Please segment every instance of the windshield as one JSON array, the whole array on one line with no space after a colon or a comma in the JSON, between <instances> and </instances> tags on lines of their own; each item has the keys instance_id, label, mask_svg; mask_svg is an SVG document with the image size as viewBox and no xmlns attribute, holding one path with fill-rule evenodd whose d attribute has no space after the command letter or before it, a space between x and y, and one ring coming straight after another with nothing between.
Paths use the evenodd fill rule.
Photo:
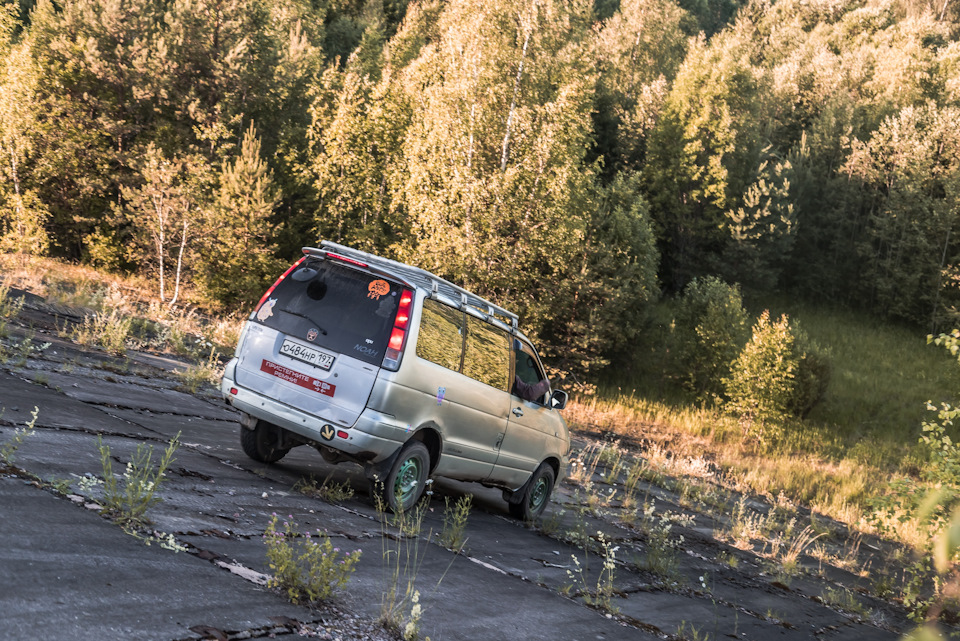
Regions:
<instances>
[{"instance_id":1,"label":"windshield","mask_svg":"<svg viewBox=\"0 0 960 641\"><path fill-rule=\"evenodd\" d=\"M380 365L393 326L402 287L378 277L355 270L333 261L310 257L279 284L255 315L256 321L289 335L334 352L353 357L374 365Z\"/></svg>"}]
</instances>

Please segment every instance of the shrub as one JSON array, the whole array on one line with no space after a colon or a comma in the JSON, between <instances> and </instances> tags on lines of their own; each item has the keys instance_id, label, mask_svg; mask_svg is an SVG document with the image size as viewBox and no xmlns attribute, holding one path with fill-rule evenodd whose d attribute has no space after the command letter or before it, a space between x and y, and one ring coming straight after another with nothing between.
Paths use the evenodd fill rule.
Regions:
<instances>
[{"instance_id":1,"label":"shrub","mask_svg":"<svg viewBox=\"0 0 960 641\"><path fill-rule=\"evenodd\" d=\"M731 362L735 359L748 338L748 316L743 307L741 294L738 285L729 285L714 276L700 279L695 279L688 284L678 305L676 316L677 356L676 364L680 370L680 377L685 386L706 398L715 397L723 391L723 379L729 375Z\"/></svg>"},{"instance_id":2,"label":"shrub","mask_svg":"<svg viewBox=\"0 0 960 641\"><path fill-rule=\"evenodd\" d=\"M794 354L794 337L790 329L787 316L783 315L778 322L770 322L769 311L764 310L753 329L752 338L743 349L732 367L731 376L724 381L728 399L727 408L747 421L748 428L762 441L765 426L782 422L789 414L796 387L797 360Z\"/></svg>"},{"instance_id":3,"label":"shrub","mask_svg":"<svg viewBox=\"0 0 960 641\"><path fill-rule=\"evenodd\" d=\"M92 316L84 317L82 325L74 329L71 336L78 344L98 346L114 355L121 356L125 354L127 340L130 334L132 323L131 319L123 316L120 312L114 309L108 313L99 312Z\"/></svg>"},{"instance_id":4,"label":"shrub","mask_svg":"<svg viewBox=\"0 0 960 641\"><path fill-rule=\"evenodd\" d=\"M804 418L821 401L826 393L832 373L832 367L829 353L823 349L816 343L794 322L793 331L795 339L794 350L798 360L795 380L796 384L793 397L788 408L791 414Z\"/></svg>"},{"instance_id":5,"label":"shrub","mask_svg":"<svg viewBox=\"0 0 960 641\"><path fill-rule=\"evenodd\" d=\"M361 555L361 550L342 554L334 545L327 534L319 530L314 534L298 533L292 517L284 522L283 531L278 530L279 518L274 514L264 534L264 541L267 547L267 557L275 574L268 582L268 587L278 587L286 591L288 598L294 603L315 603L329 598L347 583Z\"/></svg>"},{"instance_id":6,"label":"shrub","mask_svg":"<svg viewBox=\"0 0 960 641\"><path fill-rule=\"evenodd\" d=\"M790 416L802 416L808 413L823 396L829 381L830 365L827 356L797 328L791 327L788 317L784 314L776 323L770 320L769 311L764 310L753 329L752 337L733 364L730 376L724 382L728 399L727 408L744 419L748 428L762 441L765 428L780 424Z\"/></svg>"}]
</instances>

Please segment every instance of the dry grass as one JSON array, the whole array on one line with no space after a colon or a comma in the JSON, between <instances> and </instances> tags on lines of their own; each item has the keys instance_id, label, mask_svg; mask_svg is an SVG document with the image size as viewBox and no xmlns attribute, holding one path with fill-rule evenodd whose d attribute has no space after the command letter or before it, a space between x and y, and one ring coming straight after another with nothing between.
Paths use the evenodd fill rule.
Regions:
<instances>
[{"instance_id":1,"label":"dry grass","mask_svg":"<svg viewBox=\"0 0 960 641\"><path fill-rule=\"evenodd\" d=\"M158 335L148 339L129 338L137 346L201 359L206 357L212 344L224 351L231 350L236 343L244 320L243 316L220 318L204 312L194 293L187 289L182 292L180 302L175 308L159 300L159 290L151 280L143 276L111 274L88 267L54 259L20 255L0 254L0 271L7 286L29 291L50 302L76 308L84 308L100 314L94 320L104 316L144 319L159 326ZM97 337L89 337L88 342L97 343Z\"/></svg>"},{"instance_id":2,"label":"dry grass","mask_svg":"<svg viewBox=\"0 0 960 641\"><path fill-rule=\"evenodd\" d=\"M804 504L821 513L858 528L864 527L862 505L863 499L884 486L876 480L885 476L882 471L850 459L833 460L794 451L760 452L741 440L738 426L734 420L711 411L699 409L678 409L631 396L622 396L613 400L595 397L582 401L572 401L565 411L565 417L574 428L623 438L634 442L651 466L671 475L698 478L738 492L748 492L765 497L771 502Z\"/></svg>"}]
</instances>

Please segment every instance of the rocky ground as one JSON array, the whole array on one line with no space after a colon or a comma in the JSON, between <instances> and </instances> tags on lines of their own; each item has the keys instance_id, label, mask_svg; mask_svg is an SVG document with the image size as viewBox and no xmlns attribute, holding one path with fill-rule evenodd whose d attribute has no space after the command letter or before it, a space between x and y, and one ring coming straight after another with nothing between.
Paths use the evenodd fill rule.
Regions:
<instances>
[{"instance_id":1,"label":"rocky ground","mask_svg":"<svg viewBox=\"0 0 960 641\"><path fill-rule=\"evenodd\" d=\"M753 639L897 639L912 626L897 598L902 592L897 548L792 505L740 495L715 483L705 461L680 461L628 441L611 448L604 434L576 433L580 466L558 486L548 511L536 525L511 520L498 490L437 480L419 527L400 527L375 509L359 466L329 466L314 450L299 448L269 467L249 459L240 451L238 417L209 386L189 394L174 373L186 364L169 356L133 351L119 357L60 338L57 330L83 314L32 297L1 341L6 362L0 370L0 445L11 444L38 407L35 431L14 448L0 478L0 639L230 639L253 638L395 639L415 613L413 603L403 599L407 585L419 592L419 637L434 639ZM270 573L262 537L274 513L308 531L323 530L345 551L363 551L353 577L330 602L319 607L295 605L266 583ZM149 527L127 530L101 513L104 499L101 446L109 447L112 470L121 475L141 444L154 445L154 462L177 433L181 444L157 494L161 501L148 510ZM467 494L474 496L460 544L449 550L451 505ZM378 625L391 586L401 586L392 613L401 630ZM321 499L322 487L354 495L335 501Z\"/></svg>"}]
</instances>

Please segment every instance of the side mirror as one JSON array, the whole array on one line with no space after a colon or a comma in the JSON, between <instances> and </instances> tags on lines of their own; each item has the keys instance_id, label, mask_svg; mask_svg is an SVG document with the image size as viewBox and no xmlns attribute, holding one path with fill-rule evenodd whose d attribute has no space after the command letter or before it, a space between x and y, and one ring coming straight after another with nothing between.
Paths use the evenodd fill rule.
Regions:
<instances>
[{"instance_id":1,"label":"side mirror","mask_svg":"<svg viewBox=\"0 0 960 641\"><path fill-rule=\"evenodd\" d=\"M561 410L565 408L568 400L568 395L566 392L559 390L554 390L550 398L550 407L553 409Z\"/></svg>"}]
</instances>

